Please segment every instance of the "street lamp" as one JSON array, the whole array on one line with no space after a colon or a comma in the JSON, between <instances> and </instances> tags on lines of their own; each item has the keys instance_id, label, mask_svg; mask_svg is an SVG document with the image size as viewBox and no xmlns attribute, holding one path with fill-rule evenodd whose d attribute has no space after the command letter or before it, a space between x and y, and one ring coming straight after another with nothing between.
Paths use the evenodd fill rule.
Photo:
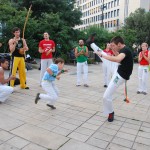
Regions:
<instances>
[{"instance_id":1,"label":"street lamp","mask_svg":"<svg viewBox=\"0 0 150 150\"><path fill-rule=\"evenodd\" d=\"M106 8L106 6L104 4L104 0L102 2L101 8L100 6L102 13L102 24L101 24L103 28L104 26L104 8Z\"/></svg>"},{"instance_id":2,"label":"street lamp","mask_svg":"<svg viewBox=\"0 0 150 150\"><path fill-rule=\"evenodd\" d=\"M102 27L104 27L104 21L103 23L104 19L104 0L102 2Z\"/></svg>"}]
</instances>

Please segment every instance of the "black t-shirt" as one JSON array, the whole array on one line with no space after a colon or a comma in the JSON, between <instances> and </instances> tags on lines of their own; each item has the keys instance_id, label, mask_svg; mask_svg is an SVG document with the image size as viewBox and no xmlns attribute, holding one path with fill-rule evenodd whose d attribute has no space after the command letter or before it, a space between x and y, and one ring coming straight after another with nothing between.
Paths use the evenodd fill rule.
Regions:
<instances>
[{"instance_id":1,"label":"black t-shirt","mask_svg":"<svg viewBox=\"0 0 150 150\"><path fill-rule=\"evenodd\" d=\"M23 48L23 41L24 40L20 39L17 44L15 50L12 54L13 58L14 56L19 57L24 57L24 55L20 54L19 51L20 48Z\"/></svg>"},{"instance_id":2,"label":"black t-shirt","mask_svg":"<svg viewBox=\"0 0 150 150\"><path fill-rule=\"evenodd\" d=\"M131 52L130 49L125 46L123 49L121 49L119 53L124 53L125 54L125 58L121 61L119 67L118 65L118 70L117 71L121 77L125 79L125 80L129 80L131 73L132 75L133 65L133 57Z\"/></svg>"}]
</instances>

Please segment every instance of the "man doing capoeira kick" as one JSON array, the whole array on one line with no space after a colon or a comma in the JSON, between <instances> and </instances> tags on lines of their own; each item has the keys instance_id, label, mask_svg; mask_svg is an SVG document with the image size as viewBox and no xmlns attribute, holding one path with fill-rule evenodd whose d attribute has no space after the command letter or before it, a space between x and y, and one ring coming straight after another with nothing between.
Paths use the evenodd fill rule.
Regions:
<instances>
[{"instance_id":1,"label":"man doing capoeira kick","mask_svg":"<svg viewBox=\"0 0 150 150\"><path fill-rule=\"evenodd\" d=\"M113 98L112 96L114 92L115 92L117 88L127 80L129 80L131 73L132 75L133 65L133 59L132 54L130 50L124 43L123 37L117 36L113 38L110 43L111 43L111 49L116 52L116 56L109 56L105 53L97 46L93 43L91 41L90 45L91 47L98 56L104 61L105 61L105 59L109 60L113 62L117 62L120 63L117 70L114 74L104 94L103 98L104 114L108 115L108 121L111 122L114 120L114 111L112 103Z\"/></svg>"}]
</instances>

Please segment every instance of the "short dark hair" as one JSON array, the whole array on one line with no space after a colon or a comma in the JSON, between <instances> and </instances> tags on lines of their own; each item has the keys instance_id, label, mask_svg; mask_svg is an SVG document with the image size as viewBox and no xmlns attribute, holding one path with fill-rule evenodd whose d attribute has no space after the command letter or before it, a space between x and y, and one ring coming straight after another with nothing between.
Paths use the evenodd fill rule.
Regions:
<instances>
[{"instance_id":1,"label":"short dark hair","mask_svg":"<svg viewBox=\"0 0 150 150\"><path fill-rule=\"evenodd\" d=\"M55 65L56 64L60 63L64 63L65 62L64 59L60 58L58 58L54 60Z\"/></svg>"},{"instance_id":2,"label":"short dark hair","mask_svg":"<svg viewBox=\"0 0 150 150\"><path fill-rule=\"evenodd\" d=\"M124 41L122 37L121 36L117 36L113 38L112 38L110 42L111 44L112 42L115 43L117 45L119 43L124 44Z\"/></svg>"},{"instance_id":3,"label":"short dark hair","mask_svg":"<svg viewBox=\"0 0 150 150\"><path fill-rule=\"evenodd\" d=\"M16 27L15 26L12 30L12 33L15 33L16 31L20 31L20 28Z\"/></svg>"},{"instance_id":4,"label":"short dark hair","mask_svg":"<svg viewBox=\"0 0 150 150\"><path fill-rule=\"evenodd\" d=\"M50 35L49 32L46 31L42 34L47 33L49 35Z\"/></svg>"},{"instance_id":5,"label":"short dark hair","mask_svg":"<svg viewBox=\"0 0 150 150\"><path fill-rule=\"evenodd\" d=\"M9 61L7 59L3 58L0 59L0 64L2 64L6 62L7 61Z\"/></svg>"}]
</instances>

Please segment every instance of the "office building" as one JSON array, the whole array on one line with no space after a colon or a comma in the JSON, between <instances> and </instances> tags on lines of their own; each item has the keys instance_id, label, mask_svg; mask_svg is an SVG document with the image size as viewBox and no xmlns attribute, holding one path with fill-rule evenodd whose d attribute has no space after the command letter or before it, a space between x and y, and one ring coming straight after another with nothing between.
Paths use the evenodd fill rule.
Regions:
<instances>
[{"instance_id":1,"label":"office building","mask_svg":"<svg viewBox=\"0 0 150 150\"><path fill-rule=\"evenodd\" d=\"M120 28L124 25L125 21L125 18L129 16L132 11L133 13L136 9L140 8L144 8L147 11L149 11L150 7L150 0L76 0L75 7L80 9L82 13L82 17L81 19L83 23L82 25L75 26L75 29L78 29L83 30L87 28L92 25L100 26L104 26L104 28L106 28L111 31L114 31Z\"/></svg>"}]
</instances>

